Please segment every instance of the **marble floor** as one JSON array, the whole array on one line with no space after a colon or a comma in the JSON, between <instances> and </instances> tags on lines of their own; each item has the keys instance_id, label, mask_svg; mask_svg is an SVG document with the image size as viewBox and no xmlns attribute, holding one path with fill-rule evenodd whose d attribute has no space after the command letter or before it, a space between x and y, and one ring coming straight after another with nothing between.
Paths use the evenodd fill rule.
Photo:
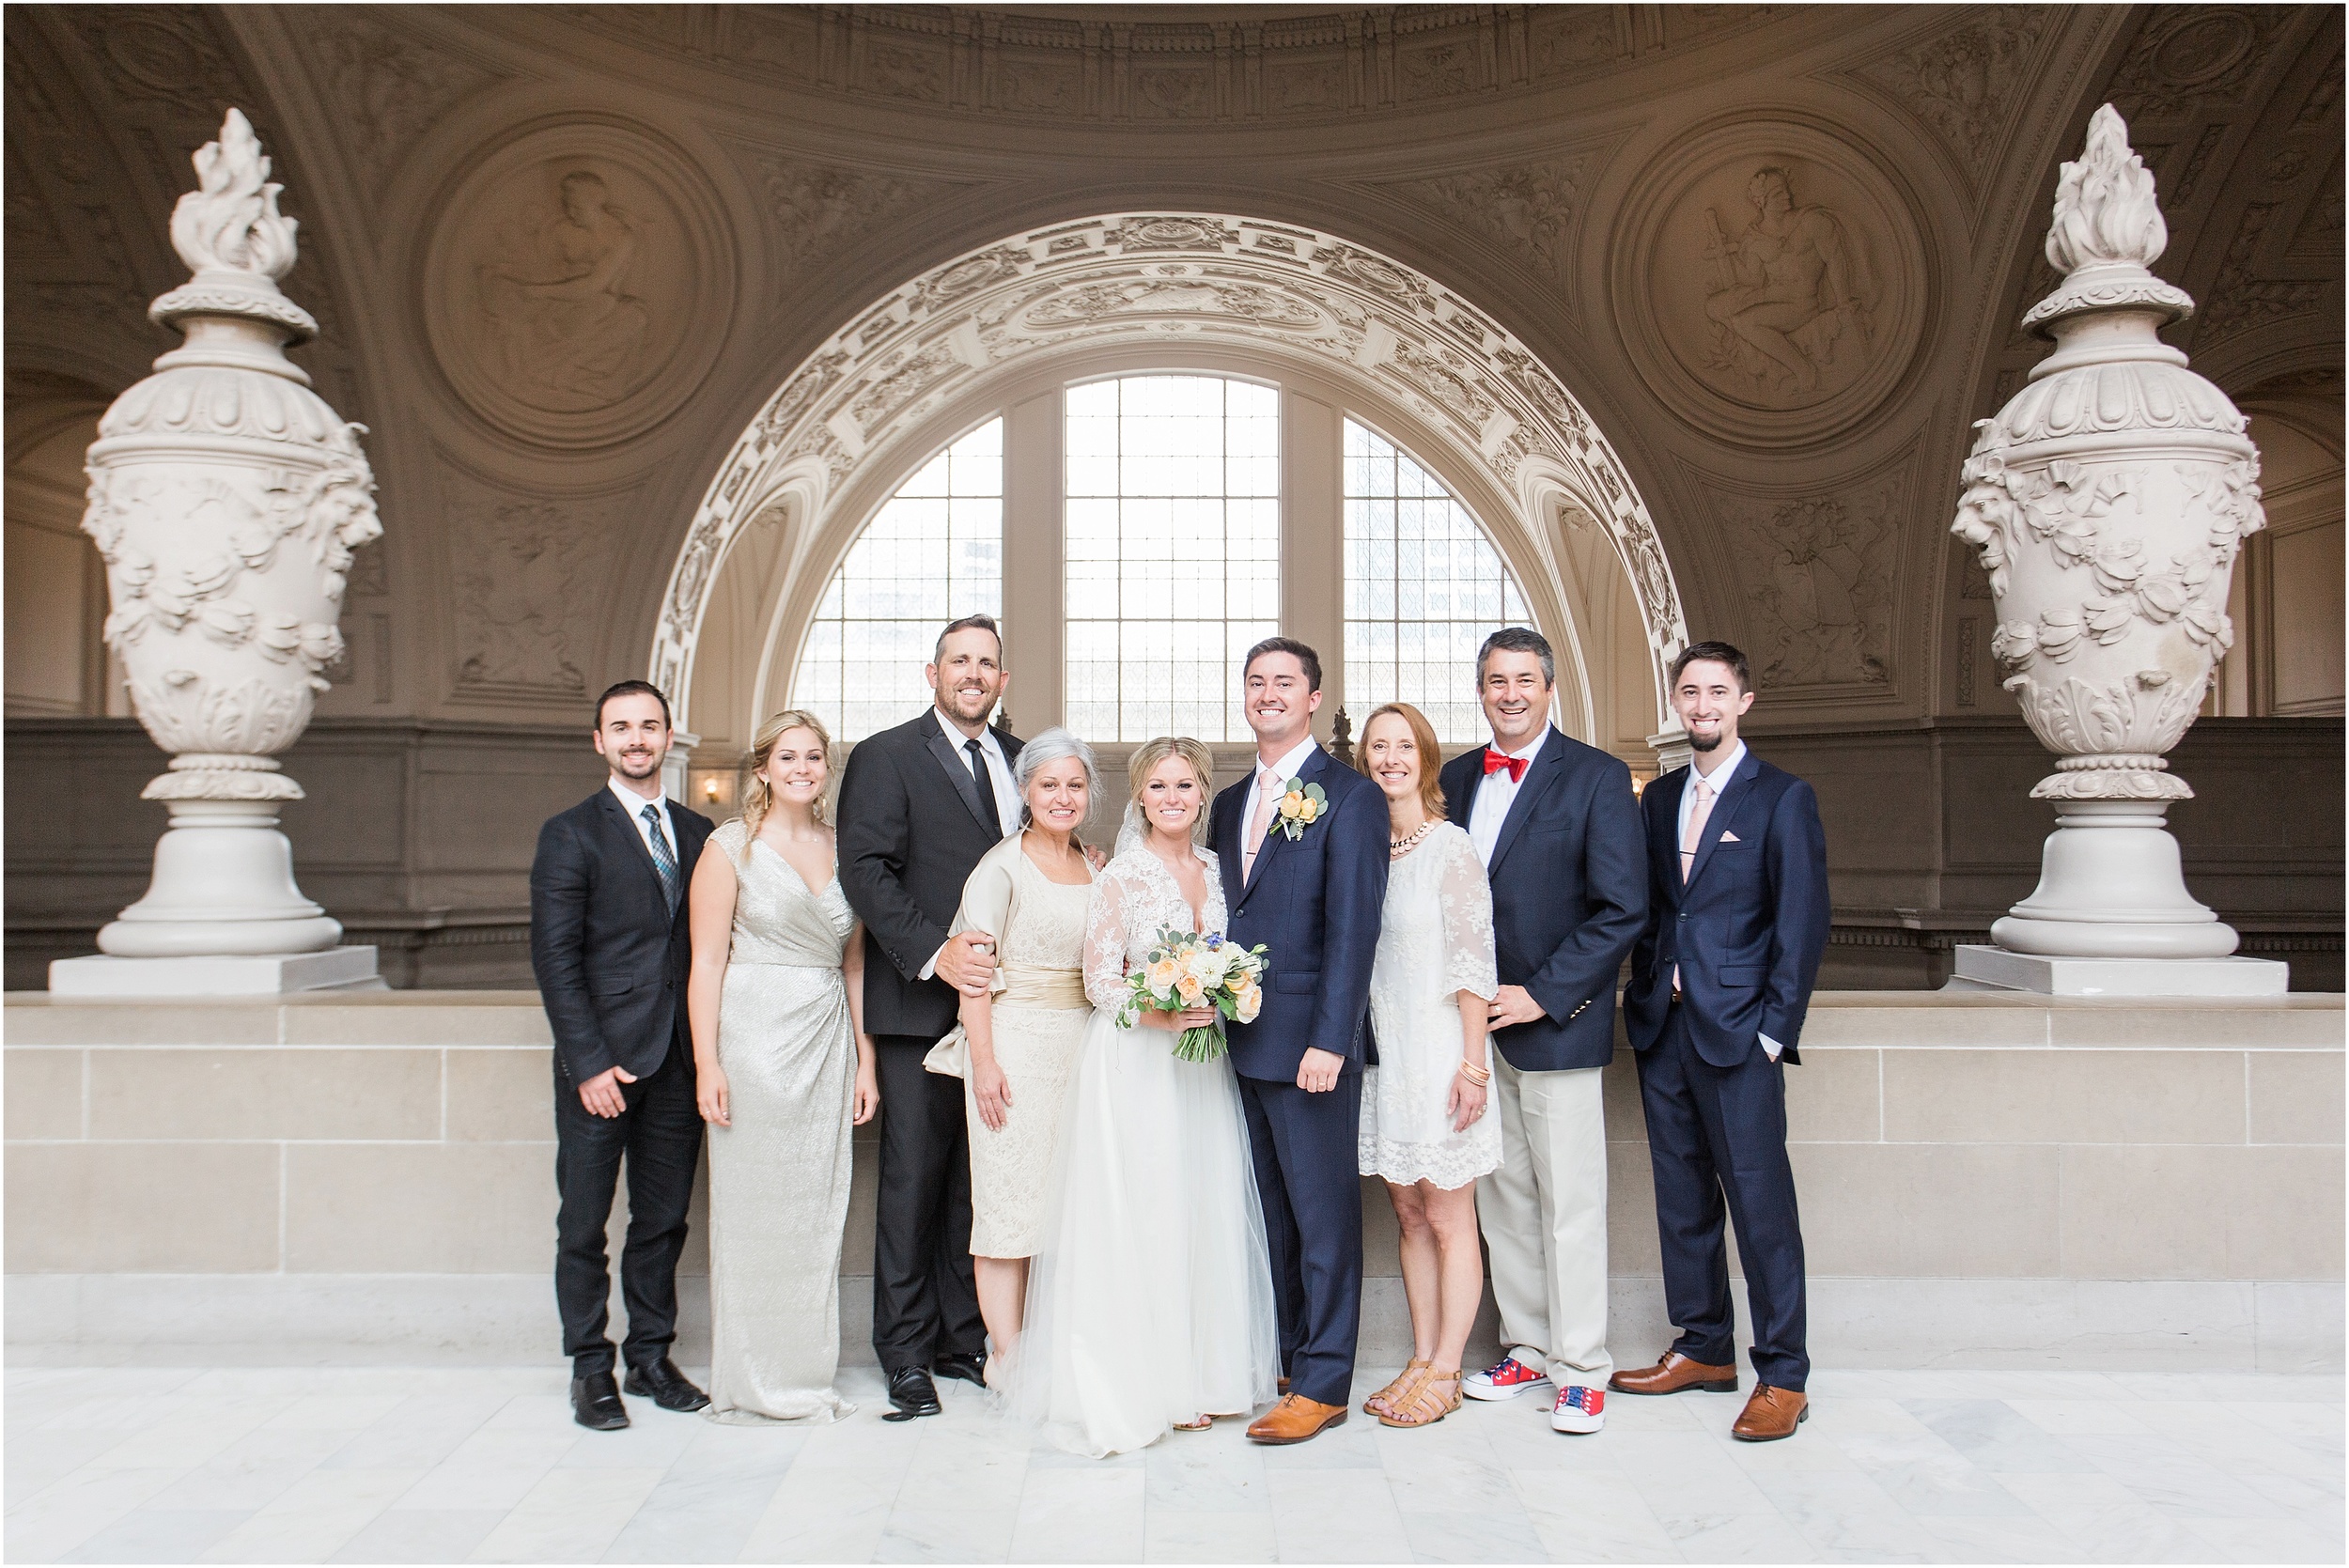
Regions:
<instances>
[{"instance_id":1,"label":"marble floor","mask_svg":"<svg viewBox=\"0 0 2349 1568\"><path fill-rule=\"evenodd\" d=\"M889 1424L877 1373L856 1368L843 1377L858 1415L817 1431L725 1428L630 1401L636 1424L624 1434L587 1434L569 1422L563 1373L555 1370L14 1368L6 1374L5 1554L9 1562L1396 1561L2342 1562L2343 1380L2340 1377L1959 1372L1828 1372L1813 1374L1813 1416L1793 1441L1751 1447L1728 1439L1735 1395L1610 1400L1608 1430L1589 1438L1555 1436L1532 1402L1474 1406L1420 1432L1383 1431L1365 1417L1296 1449L1254 1449L1234 1421L1107 1463L1034 1449L964 1385L947 1385L944 1417Z\"/></svg>"}]
</instances>

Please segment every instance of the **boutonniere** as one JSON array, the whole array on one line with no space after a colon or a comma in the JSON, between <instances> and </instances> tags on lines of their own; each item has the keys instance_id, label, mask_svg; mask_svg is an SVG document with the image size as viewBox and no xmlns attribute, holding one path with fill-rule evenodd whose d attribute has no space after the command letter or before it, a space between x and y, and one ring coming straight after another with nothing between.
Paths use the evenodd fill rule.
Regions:
<instances>
[{"instance_id":1,"label":"boutonniere","mask_svg":"<svg viewBox=\"0 0 2349 1568\"><path fill-rule=\"evenodd\" d=\"M1319 784L1293 779L1284 784L1277 810L1278 826L1286 838L1293 842L1300 839L1305 830L1328 810L1327 795Z\"/></svg>"}]
</instances>

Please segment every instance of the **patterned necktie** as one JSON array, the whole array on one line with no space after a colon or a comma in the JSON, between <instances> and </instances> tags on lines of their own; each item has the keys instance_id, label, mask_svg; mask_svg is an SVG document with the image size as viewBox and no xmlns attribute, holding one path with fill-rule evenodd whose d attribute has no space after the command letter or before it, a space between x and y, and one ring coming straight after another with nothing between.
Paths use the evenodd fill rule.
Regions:
<instances>
[{"instance_id":1,"label":"patterned necktie","mask_svg":"<svg viewBox=\"0 0 2349 1568\"><path fill-rule=\"evenodd\" d=\"M1693 863L1713 802L1713 788L1700 776L1691 783L1694 794L1690 808L1688 821L1680 850L1680 864L1684 890L1692 872ZM1672 990L1677 996L1682 989L1680 969L1676 962L1672 973Z\"/></svg>"},{"instance_id":2,"label":"patterned necktie","mask_svg":"<svg viewBox=\"0 0 2349 1568\"><path fill-rule=\"evenodd\" d=\"M1269 768L1260 775L1256 807L1251 817L1243 858L1243 882L1252 876L1252 869L1268 834L1270 822L1283 781L1277 779Z\"/></svg>"},{"instance_id":3,"label":"patterned necktie","mask_svg":"<svg viewBox=\"0 0 2349 1568\"><path fill-rule=\"evenodd\" d=\"M674 918L680 902L681 891L678 866L661 825L660 808L648 802L640 812L648 828L648 845L660 877L663 894L670 915Z\"/></svg>"},{"instance_id":4,"label":"patterned necktie","mask_svg":"<svg viewBox=\"0 0 2349 1568\"><path fill-rule=\"evenodd\" d=\"M964 749L970 757L980 803L982 819L999 840L1004 832L997 801L992 775L986 759L985 750L978 738L966 739Z\"/></svg>"}]
</instances>

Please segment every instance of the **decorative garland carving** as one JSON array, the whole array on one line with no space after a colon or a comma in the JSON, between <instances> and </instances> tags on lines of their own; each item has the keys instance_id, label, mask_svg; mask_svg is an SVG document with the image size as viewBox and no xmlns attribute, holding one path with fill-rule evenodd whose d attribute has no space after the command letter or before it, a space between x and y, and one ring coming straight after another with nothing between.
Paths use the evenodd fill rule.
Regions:
<instances>
[{"instance_id":1,"label":"decorative garland carving","mask_svg":"<svg viewBox=\"0 0 2349 1568\"><path fill-rule=\"evenodd\" d=\"M650 658L651 677L687 712L692 656L720 561L742 526L788 493L810 536L860 464L902 460L891 444L984 378L1051 351L1134 343L1215 345L1302 357L1339 378L1380 382L1419 411L1464 466L1484 471L1533 519L1569 502L1602 522L1632 582L1657 671L1685 643L1688 629L1671 568L1648 512L1612 449L1574 396L1530 350L1437 282L1392 259L1319 233L1233 216L1190 213L1119 213L1041 229L952 260L886 295L809 356L752 421L713 479L674 563Z\"/></svg>"}]
</instances>

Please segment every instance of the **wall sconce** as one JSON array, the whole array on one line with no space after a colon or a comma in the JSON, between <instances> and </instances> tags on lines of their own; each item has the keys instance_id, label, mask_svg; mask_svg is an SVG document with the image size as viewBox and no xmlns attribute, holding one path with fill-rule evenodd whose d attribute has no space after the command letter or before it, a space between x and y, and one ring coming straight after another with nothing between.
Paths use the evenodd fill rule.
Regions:
<instances>
[{"instance_id":1,"label":"wall sconce","mask_svg":"<svg viewBox=\"0 0 2349 1568\"><path fill-rule=\"evenodd\" d=\"M1640 797L1648 784L1653 782L1652 778L1634 771L1630 780L1632 788L1636 799Z\"/></svg>"}]
</instances>

